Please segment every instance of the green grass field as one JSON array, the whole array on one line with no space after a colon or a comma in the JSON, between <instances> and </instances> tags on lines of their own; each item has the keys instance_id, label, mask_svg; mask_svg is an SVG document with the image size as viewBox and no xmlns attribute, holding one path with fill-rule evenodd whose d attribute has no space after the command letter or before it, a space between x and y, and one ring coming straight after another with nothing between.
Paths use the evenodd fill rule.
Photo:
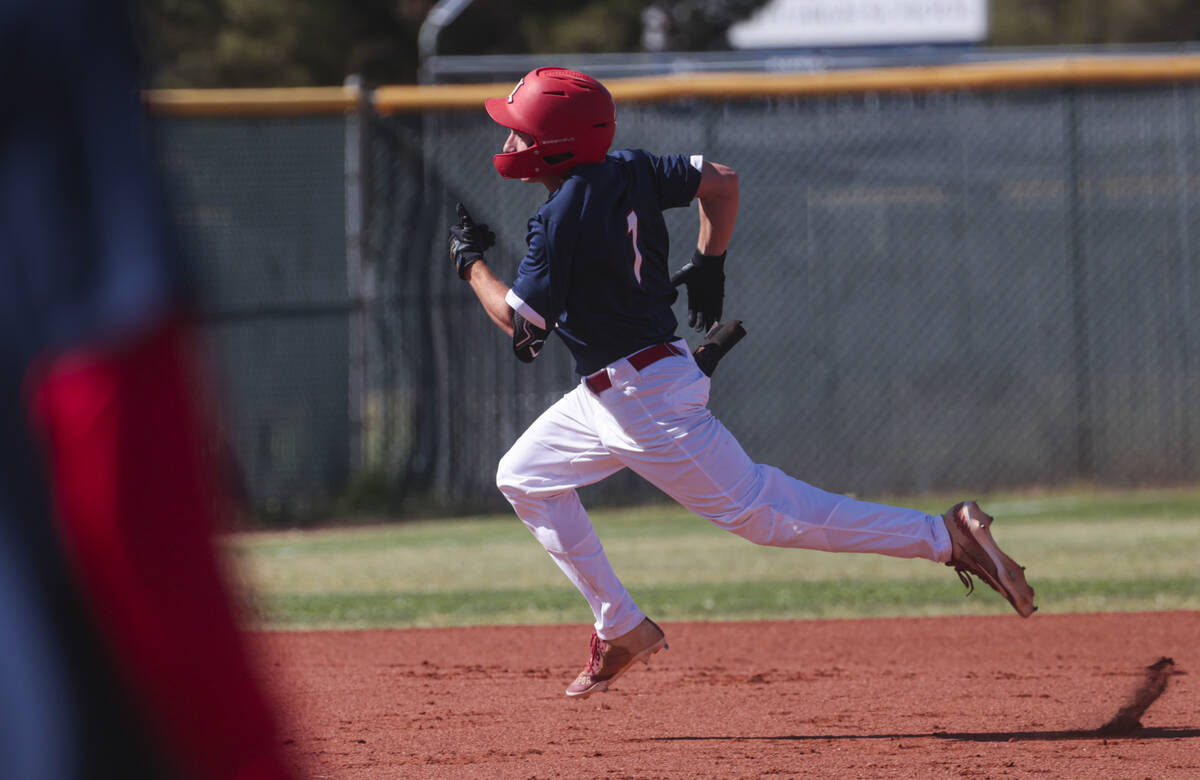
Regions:
<instances>
[{"instance_id":1,"label":"green grass field","mask_svg":"<svg viewBox=\"0 0 1200 780\"><path fill-rule=\"evenodd\" d=\"M519 521L511 515L454 520L422 521L339 529L238 534L227 539L234 575L261 626L274 629L451 626L493 624L591 623L586 604ZM1009 605L983 583L969 599L951 569L927 561L758 547L719 529L674 505L592 512L593 519L615 569L644 610L666 621L987 614L1009 612ZM981 505L998 519L994 533L1006 550L1025 565L1042 613L1200 609L1200 488L1125 492L1088 491L982 496ZM953 500L927 497L913 500L869 498L939 513Z\"/></svg>"}]
</instances>

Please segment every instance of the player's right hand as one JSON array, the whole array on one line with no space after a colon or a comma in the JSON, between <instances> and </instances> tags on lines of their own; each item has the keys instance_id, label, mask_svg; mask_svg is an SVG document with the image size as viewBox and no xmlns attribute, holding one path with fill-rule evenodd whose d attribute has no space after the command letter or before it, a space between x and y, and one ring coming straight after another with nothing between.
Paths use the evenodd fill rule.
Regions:
<instances>
[{"instance_id":1,"label":"player's right hand","mask_svg":"<svg viewBox=\"0 0 1200 780\"><path fill-rule=\"evenodd\" d=\"M722 314L725 276L723 270L726 253L719 255L706 255L697 250L691 261L672 275L671 282L674 286L686 285L688 300L688 325L699 332L706 332L719 320Z\"/></svg>"},{"instance_id":2,"label":"player's right hand","mask_svg":"<svg viewBox=\"0 0 1200 780\"><path fill-rule=\"evenodd\" d=\"M470 265L483 259L483 253L495 244L495 234L487 225L475 222L461 202L457 206L459 222L449 228L449 253L456 266L459 277L466 280Z\"/></svg>"}]
</instances>

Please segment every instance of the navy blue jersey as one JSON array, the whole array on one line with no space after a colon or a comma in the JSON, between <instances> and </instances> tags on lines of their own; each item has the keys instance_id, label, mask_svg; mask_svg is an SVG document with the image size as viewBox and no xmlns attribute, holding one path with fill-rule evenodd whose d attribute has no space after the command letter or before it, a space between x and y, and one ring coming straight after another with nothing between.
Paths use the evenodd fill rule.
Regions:
<instances>
[{"instance_id":1,"label":"navy blue jersey","mask_svg":"<svg viewBox=\"0 0 1200 780\"><path fill-rule=\"evenodd\" d=\"M702 158L682 155L657 156L638 149L611 152L604 162L577 167L528 222L527 251L507 299L509 305L536 326L557 332L573 353L579 374L589 374L645 346L674 339L677 321L671 308L678 294L669 279L669 238L662 211L690 204L700 183Z\"/></svg>"}]
</instances>

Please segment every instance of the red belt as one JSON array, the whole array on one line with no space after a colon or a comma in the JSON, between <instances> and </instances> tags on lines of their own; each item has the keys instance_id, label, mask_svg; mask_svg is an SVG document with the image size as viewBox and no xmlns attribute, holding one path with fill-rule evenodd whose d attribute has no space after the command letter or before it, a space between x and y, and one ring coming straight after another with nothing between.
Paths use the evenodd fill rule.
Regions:
<instances>
[{"instance_id":1,"label":"red belt","mask_svg":"<svg viewBox=\"0 0 1200 780\"><path fill-rule=\"evenodd\" d=\"M639 372L648 366L662 359L673 355L680 356L684 354L679 348L670 343L659 343L643 349L626 358L633 368ZM593 393L598 394L611 388L611 380L606 368L585 377L585 383Z\"/></svg>"}]
</instances>

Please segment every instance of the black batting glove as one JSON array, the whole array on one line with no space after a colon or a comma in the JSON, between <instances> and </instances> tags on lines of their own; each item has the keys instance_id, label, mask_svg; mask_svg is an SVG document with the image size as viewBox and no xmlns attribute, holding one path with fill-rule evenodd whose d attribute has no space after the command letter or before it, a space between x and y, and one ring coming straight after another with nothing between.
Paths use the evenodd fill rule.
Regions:
<instances>
[{"instance_id":1,"label":"black batting glove","mask_svg":"<svg viewBox=\"0 0 1200 780\"><path fill-rule=\"evenodd\" d=\"M699 332L707 332L721 317L723 304L725 276L723 270L726 254L714 255L707 255L696 250L691 261L672 275L671 282L674 286L686 285L688 301L688 325Z\"/></svg>"},{"instance_id":2,"label":"black batting glove","mask_svg":"<svg viewBox=\"0 0 1200 780\"><path fill-rule=\"evenodd\" d=\"M459 223L449 228L449 253L456 266L459 277L466 281L470 265L483 259L483 253L495 244L495 235L486 224L476 224L462 203L457 203Z\"/></svg>"}]
</instances>

